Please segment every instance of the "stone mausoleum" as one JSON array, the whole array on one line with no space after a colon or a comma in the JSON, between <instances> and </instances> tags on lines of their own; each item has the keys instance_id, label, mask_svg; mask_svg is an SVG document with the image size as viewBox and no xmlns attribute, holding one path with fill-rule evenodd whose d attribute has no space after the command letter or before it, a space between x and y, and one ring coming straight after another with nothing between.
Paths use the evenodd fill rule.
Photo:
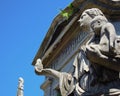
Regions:
<instances>
[{"instance_id":1,"label":"stone mausoleum","mask_svg":"<svg viewBox=\"0 0 120 96\"><path fill-rule=\"evenodd\" d=\"M44 68L49 68L54 69L60 72L64 72L71 73L74 71L73 63L77 54L80 50L82 45L83 45L88 41L91 36L92 35L88 32L83 30L83 28L81 28L79 23L78 21L81 15L84 10L92 8L96 8L100 9L108 20L114 25L117 35L120 35L120 0L74 0L70 5L66 6L66 8L59 14L55 17L44 39L34 59L32 64L35 65L38 58L41 58L43 65ZM44 91L44 96L61 96L59 84L59 81L53 78L46 76L44 83L39 87ZM74 96L72 93L68 96Z\"/></svg>"}]
</instances>

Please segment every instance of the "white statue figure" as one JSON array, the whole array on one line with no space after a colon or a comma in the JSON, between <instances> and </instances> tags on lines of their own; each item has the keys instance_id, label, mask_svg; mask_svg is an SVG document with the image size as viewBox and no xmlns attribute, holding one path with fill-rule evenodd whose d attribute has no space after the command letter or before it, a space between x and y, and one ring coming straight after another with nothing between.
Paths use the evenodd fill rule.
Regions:
<instances>
[{"instance_id":1,"label":"white statue figure","mask_svg":"<svg viewBox=\"0 0 120 96\"><path fill-rule=\"evenodd\" d=\"M23 94L24 88L24 81L22 77L19 77L18 85L17 96L24 96L24 92Z\"/></svg>"},{"instance_id":2,"label":"white statue figure","mask_svg":"<svg viewBox=\"0 0 120 96\"><path fill-rule=\"evenodd\" d=\"M82 28L86 29L87 32L89 32L93 31L95 33L94 34L87 43L86 42L85 48L81 48L80 52L77 55L73 63L74 71L73 73L60 72L50 68L43 68L43 63L42 65L41 59L37 59L37 61L35 65L35 72L39 75L43 75L50 76L59 80L59 86L61 93L62 96L68 96L72 94L70 93L74 93L75 94L71 96L105 96L116 96L120 95L120 81L119 76L120 66L119 62L120 60L120 56L116 53L114 53L118 55L113 55L112 58L110 53L109 55L110 50L112 49L113 53L114 52L120 51L117 49L120 48L120 38L117 38L120 36L116 36L116 32L113 25L109 22L108 21L104 15L99 9L95 8L91 8L84 11L79 19L80 25ZM106 47L106 50L105 51L104 46ZM103 40L107 40L107 42L105 41ZM105 46L104 43L105 43L106 43ZM110 45L110 49L109 47Z\"/></svg>"}]
</instances>

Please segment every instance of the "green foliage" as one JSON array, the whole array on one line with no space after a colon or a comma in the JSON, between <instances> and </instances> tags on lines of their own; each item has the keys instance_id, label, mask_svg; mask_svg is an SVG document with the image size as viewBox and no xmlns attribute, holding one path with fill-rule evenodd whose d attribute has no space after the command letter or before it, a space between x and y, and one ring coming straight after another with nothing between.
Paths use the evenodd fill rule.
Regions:
<instances>
[{"instance_id":1,"label":"green foliage","mask_svg":"<svg viewBox=\"0 0 120 96\"><path fill-rule=\"evenodd\" d=\"M71 15L69 13L64 11L65 10L59 10L61 11L60 15L61 13L62 17L66 17L64 18L69 19L69 15Z\"/></svg>"},{"instance_id":2,"label":"green foliage","mask_svg":"<svg viewBox=\"0 0 120 96\"><path fill-rule=\"evenodd\" d=\"M69 10L67 12L61 9L60 8L61 13L60 14L68 20L71 15L72 15L74 10L74 7L71 2L68 6Z\"/></svg>"}]
</instances>

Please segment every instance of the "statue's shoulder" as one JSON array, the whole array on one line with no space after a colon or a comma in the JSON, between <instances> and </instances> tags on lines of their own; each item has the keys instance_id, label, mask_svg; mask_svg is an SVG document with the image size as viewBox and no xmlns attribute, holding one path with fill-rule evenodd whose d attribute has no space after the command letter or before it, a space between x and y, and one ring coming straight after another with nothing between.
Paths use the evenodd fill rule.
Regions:
<instances>
[{"instance_id":1,"label":"statue's shoulder","mask_svg":"<svg viewBox=\"0 0 120 96\"><path fill-rule=\"evenodd\" d=\"M106 26L110 27L108 26L112 26L114 25L110 22L108 22L107 21Z\"/></svg>"},{"instance_id":2,"label":"statue's shoulder","mask_svg":"<svg viewBox=\"0 0 120 96\"><path fill-rule=\"evenodd\" d=\"M102 25L102 32L110 32L108 31L113 32L109 30L114 30L115 29L113 24L110 22L106 22L106 24Z\"/></svg>"}]
</instances>

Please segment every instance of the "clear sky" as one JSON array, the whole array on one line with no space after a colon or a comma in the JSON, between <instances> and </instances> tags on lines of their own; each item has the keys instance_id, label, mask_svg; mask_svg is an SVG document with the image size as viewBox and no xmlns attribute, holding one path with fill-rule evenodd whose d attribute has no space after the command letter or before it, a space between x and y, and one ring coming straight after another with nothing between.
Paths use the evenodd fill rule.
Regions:
<instances>
[{"instance_id":1,"label":"clear sky","mask_svg":"<svg viewBox=\"0 0 120 96\"><path fill-rule=\"evenodd\" d=\"M63 9L73 1L74 0L0 0L0 50L0 95L3 96L16 96L17 89L18 83L18 79L19 77L23 77L25 82L24 85L24 96L43 96L43 91L39 89L41 84L44 80L44 76L37 76L34 72L34 68L31 64L33 59L36 54L39 47L45 35L48 30L53 19L60 11L59 9Z\"/></svg>"}]
</instances>

